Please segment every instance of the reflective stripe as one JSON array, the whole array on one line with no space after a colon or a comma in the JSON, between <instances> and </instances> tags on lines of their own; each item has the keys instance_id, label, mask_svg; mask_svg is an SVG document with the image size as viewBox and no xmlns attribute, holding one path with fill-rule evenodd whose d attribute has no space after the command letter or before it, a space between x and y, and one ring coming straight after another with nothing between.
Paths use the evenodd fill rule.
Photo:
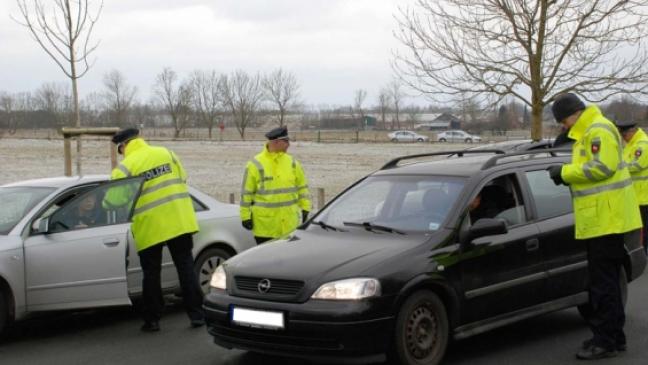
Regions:
<instances>
[{"instance_id":1,"label":"reflective stripe","mask_svg":"<svg viewBox=\"0 0 648 365\"><path fill-rule=\"evenodd\" d=\"M648 176L633 176L632 179L634 181L639 181L648 180Z\"/></svg>"},{"instance_id":2,"label":"reflective stripe","mask_svg":"<svg viewBox=\"0 0 648 365\"><path fill-rule=\"evenodd\" d=\"M269 203L263 202L255 202L254 205L259 207L272 208L284 207L293 205L297 204L298 200L294 199L296 200L292 200L284 202Z\"/></svg>"},{"instance_id":3,"label":"reflective stripe","mask_svg":"<svg viewBox=\"0 0 648 365\"><path fill-rule=\"evenodd\" d=\"M264 169L261 163L255 159L252 159L251 161L256 167L259 172L260 175L261 189L264 189L265 181L265 174Z\"/></svg>"},{"instance_id":4,"label":"reflective stripe","mask_svg":"<svg viewBox=\"0 0 648 365\"><path fill-rule=\"evenodd\" d=\"M309 199L309 196L306 194L301 194L297 197L300 199Z\"/></svg>"},{"instance_id":5,"label":"reflective stripe","mask_svg":"<svg viewBox=\"0 0 648 365\"><path fill-rule=\"evenodd\" d=\"M183 180L179 178L175 178L163 182L154 186L143 189L141 195L139 196L142 196L146 194L154 192L166 187L177 184L184 184Z\"/></svg>"},{"instance_id":6,"label":"reflective stripe","mask_svg":"<svg viewBox=\"0 0 648 365\"><path fill-rule=\"evenodd\" d=\"M306 189L310 186L306 185L301 186L297 187L297 189Z\"/></svg>"},{"instance_id":7,"label":"reflective stripe","mask_svg":"<svg viewBox=\"0 0 648 365\"><path fill-rule=\"evenodd\" d=\"M131 177L131 173L130 172L123 164L120 164L116 167L126 175L126 177Z\"/></svg>"},{"instance_id":8,"label":"reflective stripe","mask_svg":"<svg viewBox=\"0 0 648 365\"><path fill-rule=\"evenodd\" d=\"M268 189L267 190L263 189L256 192L257 195L270 195L277 194L292 193L296 193L298 190L298 188L294 187L290 188L286 188Z\"/></svg>"},{"instance_id":9,"label":"reflective stripe","mask_svg":"<svg viewBox=\"0 0 648 365\"><path fill-rule=\"evenodd\" d=\"M572 191L572 195L575 197L582 197L591 195L607 191L615 190L623 188L632 185L632 179L627 179L625 180L611 184L578 191Z\"/></svg>"},{"instance_id":10,"label":"reflective stripe","mask_svg":"<svg viewBox=\"0 0 648 365\"><path fill-rule=\"evenodd\" d=\"M620 161L621 160L623 160L623 156L622 151L623 153L622 143L620 135L618 134L618 130L607 124L603 123L593 123L587 128L586 133L588 133L591 129L595 127L604 129L612 134L616 141L618 146L619 146L618 151Z\"/></svg>"},{"instance_id":11,"label":"reflective stripe","mask_svg":"<svg viewBox=\"0 0 648 365\"><path fill-rule=\"evenodd\" d=\"M583 149L580 150L580 155L581 157L585 157L586 155L586 151Z\"/></svg>"},{"instance_id":12,"label":"reflective stripe","mask_svg":"<svg viewBox=\"0 0 648 365\"><path fill-rule=\"evenodd\" d=\"M252 203L251 202L247 202L241 201L240 204L241 207L251 207L252 205Z\"/></svg>"},{"instance_id":13,"label":"reflective stripe","mask_svg":"<svg viewBox=\"0 0 648 365\"><path fill-rule=\"evenodd\" d=\"M583 169L585 174L590 180L594 180L593 176L589 170L596 168L600 170L604 174L606 178L613 176L615 172L610 170L604 163L599 160L598 155L596 155L595 159L588 162L584 164Z\"/></svg>"},{"instance_id":14,"label":"reflective stripe","mask_svg":"<svg viewBox=\"0 0 648 365\"><path fill-rule=\"evenodd\" d=\"M182 193L173 194L155 201L146 204L140 207L136 208L133 215L137 215L166 203L174 200L186 198L190 198L189 192L184 192Z\"/></svg>"},{"instance_id":15,"label":"reflective stripe","mask_svg":"<svg viewBox=\"0 0 648 365\"><path fill-rule=\"evenodd\" d=\"M246 195L247 190L245 189L248 176L248 171L249 170L245 169L243 178L241 188L241 198Z\"/></svg>"}]
</instances>

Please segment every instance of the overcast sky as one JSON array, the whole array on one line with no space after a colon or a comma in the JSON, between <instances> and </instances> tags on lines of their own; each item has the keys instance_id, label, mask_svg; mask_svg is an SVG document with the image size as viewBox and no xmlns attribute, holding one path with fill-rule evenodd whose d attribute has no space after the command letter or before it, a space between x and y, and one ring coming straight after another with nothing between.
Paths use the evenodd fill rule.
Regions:
<instances>
[{"instance_id":1,"label":"overcast sky","mask_svg":"<svg viewBox=\"0 0 648 365\"><path fill-rule=\"evenodd\" d=\"M116 68L126 76L128 82L138 87L140 99L148 100L156 75L167 65L184 77L195 68L227 73L239 68L250 73L271 71L280 67L295 74L301 86L301 98L308 104L348 105L353 103L354 91L360 88L368 91L366 105L375 105L378 90L392 79L390 64L391 54L399 46L391 33L397 24L393 18L398 6L406 6L410 0L105 0L103 12L92 35L101 42L94 56L96 65L79 81L82 96L92 91L101 91L103 74ZM9 17L20 17L15 0L0 0L0 90L11 92L34 91L44 82L68 82L62 72L29 35L28 31Z\"/></svg>"}]
</instances>

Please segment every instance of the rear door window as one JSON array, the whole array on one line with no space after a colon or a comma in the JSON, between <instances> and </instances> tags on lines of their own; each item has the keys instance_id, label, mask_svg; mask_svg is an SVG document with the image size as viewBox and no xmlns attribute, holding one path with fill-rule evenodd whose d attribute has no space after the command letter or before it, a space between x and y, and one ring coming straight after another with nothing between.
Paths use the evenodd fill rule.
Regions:
<instances>
[{"instance_id":1,"label":"rear door window","mask_svg":"<svg viewBox=\"0 0 648 365\"><path fill-rule=\"evenodd\" d=\"M572 200L569 187L562 185L555 185L551 179L547 170L527 171L525 174L534 203L538 219L543 219L571 213L573 210Z\"/></svg>"}]
</instances>

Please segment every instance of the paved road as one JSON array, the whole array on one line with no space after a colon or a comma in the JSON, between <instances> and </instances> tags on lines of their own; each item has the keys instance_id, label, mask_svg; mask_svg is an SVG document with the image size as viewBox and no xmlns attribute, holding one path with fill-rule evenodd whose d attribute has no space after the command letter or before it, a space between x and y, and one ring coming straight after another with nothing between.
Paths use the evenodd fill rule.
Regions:
<instances>
[{"instance_id":1,"label":"paved road","mask_svg":"<svg viewBox=\"0 0 648 365\"><path fill-rule=\"evenodd\" d=\"M140 324L137 314L129 308L121 308L73 313L37 318L18 324L0 346L0 364L125 364L251 365L266 364L299 365L310 364L305 361L257 355L237 350L227 350L214 345L204 329L190 329L187 317L179 307L171 305L161 323L162 331L154 334L140 333L138 329ZM446 356L444 365L508 365L584 364L574 358L574 354L581 341L589 337L590 333L580 318L576 310L572 309L555 313L506 327L452 344ZM648 358L648 273L630 285L626 329L629 351L617 358L598 361L597 364L614 365L645 365Z\"/></svg>"}]
</instances>

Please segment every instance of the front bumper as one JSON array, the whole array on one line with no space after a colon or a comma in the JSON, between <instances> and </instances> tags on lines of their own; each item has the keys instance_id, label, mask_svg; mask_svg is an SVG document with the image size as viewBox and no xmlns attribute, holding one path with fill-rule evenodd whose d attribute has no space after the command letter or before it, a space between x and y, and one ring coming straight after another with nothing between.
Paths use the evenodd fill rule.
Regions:
<instances>
[{"instance_id":1,"label":"front bumper","mask_svg":"<svg viewBox=\"0 0 648 365\"><path fill-rule=\"evenodd\" d=\"M388 347L395 319L387 313L393 298L378 298L362 301L333 301L311 300L304 303L295 303L275 302L231 296L222 291L214 291L206 296L203 307L205 311L208 333L213 336L215 343L227 348L236 348L271 354L322 360L345 359L349 362L362 361L379 361L384 358L383 353ZM232 322L231 315L233 307L282 312L285 318L285 328L279 330L245 327Z\"/></svg>"}]
</instances>

